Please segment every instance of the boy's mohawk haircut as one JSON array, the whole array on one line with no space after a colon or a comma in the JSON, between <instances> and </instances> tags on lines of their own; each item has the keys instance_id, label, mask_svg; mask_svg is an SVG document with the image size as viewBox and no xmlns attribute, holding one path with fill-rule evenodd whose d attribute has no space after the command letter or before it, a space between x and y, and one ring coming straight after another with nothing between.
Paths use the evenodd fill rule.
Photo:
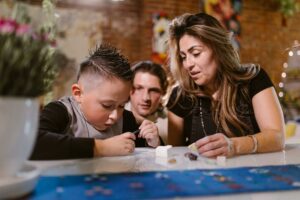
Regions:
<instances>
[{"instance_id":1,"label":"boy's mohawk haircut","mask_svg":"<svg viewBox=\"0 0 300 200\"><path fill-rule=\"evenodd\" d=\"M94 50L90 51L89 56L90 59L94 59L98 57L108 56L113 58L120 57L125 60L127 61L127 59L122 55L119 52L116 48L108 44L97 44Z\"/></svg>"},{"instance_id":2,"label":"boy's mohawk haircut","mask_svg":"<svg viewBox=\"0 0 300 200\"><path fill-rule=\"evenodd\" d=\"M133 73L131 69L130 70L130 65L127 59L114 47L108 44L100 44L102 45L97 45L94 50L90 51L89 56L87 60L81 64L81 73L88 71L92 73L98 73L106 77L116 77L124 80L131 81L133 76Z\"/></svg>"}]
</instances>

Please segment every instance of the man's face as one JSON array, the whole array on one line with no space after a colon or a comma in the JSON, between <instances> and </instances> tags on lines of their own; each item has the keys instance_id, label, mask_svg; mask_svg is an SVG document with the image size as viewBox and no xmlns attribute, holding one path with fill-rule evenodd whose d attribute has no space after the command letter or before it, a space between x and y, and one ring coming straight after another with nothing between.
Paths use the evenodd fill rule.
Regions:
<instances>
[{"instance_id":1,"label":"man's face","mask_svg":"<svg viewBox=\"0 0 300 200\"><path fill-rule=\"evenodd\" d=\"M156 112L160 104L161 97L163 93L162 89L160 85L159 78L147 72L137 72L135 75L133 83L133 88L131 91L130 96L131 108L134 113L139 115L143 117L146 117Z\"/></svg>"},{"instance_id":2,"label":"man's face","mask_svg":"<svg viewBox=\"0 0 300 200\"><path fill-rule=\"evenodd\" d=\"M95 87L89 88L82 88L82 93L80 97L80 103L79 103L81 110L84 115L86 119L92 126L98 130L103 131L110 127L114 124L119 120L123 113L124 107L128 101L131 88L131 82L126 82L116 78L111 79L113 80L106 79L98 80L90 82L89 84L95 84Z\"/></svg>"}]
</instances>

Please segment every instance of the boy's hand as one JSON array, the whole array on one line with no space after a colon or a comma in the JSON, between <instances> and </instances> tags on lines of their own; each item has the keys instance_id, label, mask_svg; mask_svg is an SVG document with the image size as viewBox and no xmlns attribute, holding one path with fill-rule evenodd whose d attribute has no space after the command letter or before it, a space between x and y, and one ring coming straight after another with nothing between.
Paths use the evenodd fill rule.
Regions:
<instances>
[{"instance_id":1,"label":"boy's hand","mask_svg":"<svg viewBox=\"0 0 300 200\"><path fill-rule=\"evenodd\" d=\"M94 153L94 157L97 156L118 156L131 154L134 150L135 148L135 144L134 140L136 139L135 135L131 133L126 133L119 135L107 139L101 140L103 139L95 139Z\"/></svg>"},{"instance_id":2,"label":"boy's hand","mask_svg":"<svg viewBox=\"0 0 300 200\"><path fill-rule=\"evenodd\" d=\"M148 145L152 147L156 147L160 145L160 141L158 131L158 127L152 122L148 120L144 120L140 126L139 129L140 129L140 133L139 133L138 137L145 138L147 142Z\"/></svg>"}]
</instances>

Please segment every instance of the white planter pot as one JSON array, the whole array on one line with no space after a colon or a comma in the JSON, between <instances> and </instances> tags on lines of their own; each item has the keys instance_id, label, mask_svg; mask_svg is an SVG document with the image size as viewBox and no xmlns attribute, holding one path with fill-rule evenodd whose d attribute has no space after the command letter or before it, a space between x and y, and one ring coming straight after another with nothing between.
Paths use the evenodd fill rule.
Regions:
<instances>
[{"instance_id":1,"label":"white planter pot","mask_svg":"<svg viewBox=\"0 0 300 200\"><path fill-rule=\"evenodd\" d=\"M0 177L7 177L15 175L21 168L24 163L29 157L33 148L35 141L37 133L39 113L39 103L38 99L24 98L0 97Z\"/></svg>"}]
</instances>

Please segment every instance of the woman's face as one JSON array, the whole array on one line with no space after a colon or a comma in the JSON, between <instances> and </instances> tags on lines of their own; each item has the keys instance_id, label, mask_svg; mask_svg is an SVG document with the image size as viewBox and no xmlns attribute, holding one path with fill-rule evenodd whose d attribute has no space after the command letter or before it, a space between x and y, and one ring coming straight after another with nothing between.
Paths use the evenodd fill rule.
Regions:
<instances>
[{"instance_id":1,"label":"woman's face","mask_svg":"<svg viewBox=\"0 0 300 200\"><path fill-rule=\"evenodd\" d=\"M214 87L214 83L217 71L217 63L215 58L214 58L212 49L207 46L200 40L195 37L185 34L179 41L179 45L180 55L184 69L188 72L189 75L197 85L210 88Z\"/></svg>"}]
</instances>

